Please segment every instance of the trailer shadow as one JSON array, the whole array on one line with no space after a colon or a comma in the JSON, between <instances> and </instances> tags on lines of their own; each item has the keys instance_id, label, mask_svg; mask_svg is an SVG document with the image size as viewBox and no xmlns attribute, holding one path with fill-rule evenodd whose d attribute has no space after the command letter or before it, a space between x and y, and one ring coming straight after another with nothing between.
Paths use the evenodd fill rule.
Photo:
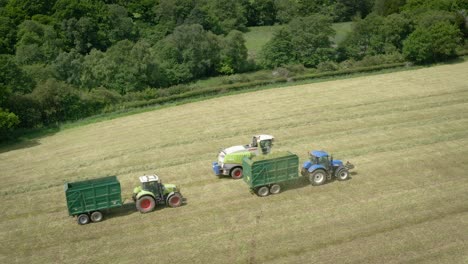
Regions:
<instances>
[{"instance_id":1,"label":"trailer shadow","mask_svg":"<svg viewBox=\"0 0 468 264\"><path fill-rule=\"evenodd\" d=\"M118 217L134 214L132 213L138 213L138 211L134 202L132 201L133 202L128 202L123 204L121 207L111 210L107 215L109 218Z\"/></svg>"},{"instance_id":2,"label":"trailer shadow","mask_svg":"<svg viewBox=\"0 0 468 264\"><path fill-rule=\"evenodd\" d=\"M285 191L293 190L309 186L312 186L308 178L309 177L299 177L298 179L294 181L290 181L282 184L282 187L283 191L281 192L287 192ZM332 177L332 179L327 181L322 185L320 186L331 184L340 181L335 178L336 177ZM354 175L355 176L359 174L356 172L350 172L349 177L348 179L343 181L348 181L352 180Z\"/></svg>"},{"instance_id":3,"label":"trailer shadow","mask_svg":"<svg viewBox=\"0 0 468 264\"><path fill-rule=\"evenodd\" d=\"M294 190L306 187L311 185L307 177L300 177L296 180L293 180L286 182L282 184L282 188L284 192L292 190Z\"/></svg>"}]
</instances>

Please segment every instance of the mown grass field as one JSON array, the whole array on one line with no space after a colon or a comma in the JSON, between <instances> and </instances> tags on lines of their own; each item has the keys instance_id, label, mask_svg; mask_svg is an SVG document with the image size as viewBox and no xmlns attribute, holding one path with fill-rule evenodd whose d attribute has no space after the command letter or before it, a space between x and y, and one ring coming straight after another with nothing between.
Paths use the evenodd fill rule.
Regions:
<instances>
[{"instance_id":1,"label":"mown grass field","mask_svg":"<svg viewBox=\"0 0 468 264\"><path fill-rule=\"evenodd\" d=\"M275 31L281 27L279 24L274 26L268 26L250 27L248 32L244 34L246 42L246 46L248 50L250 57L256 58L264 45L271 39ZM352 26L352 22L343 22L341 23L334 23L333 28L336 33L333 39L332 39L335 44L341 43L345 38L348 33L351 32Z\"/></svg>"},{"instance_id":2,"label":"mown grass field","mask_svg":"<svg viewBox=\"0 0 468 264\"><path fill-rule=\"evenodd\" d=\"M49 136L0 149L0 196L2 203L0 222L0 263L342 263L468 263L468 62L415 70L266 90L217 98L158 110L68 129ZM335 181L319 187L310 186L305 180L289 183L280 194L261 198L250 194L243 180L219 179L212 174L211 165L221 147L248 143L252 134L267 133L277 136L274 150L289 150L298 154L303 162L309 149L323 149L333 153L336 159L348 160L356 165L352 178L344 182ZM80 226L67 213L64 196L63 182L116 174L121 182L126 207L106 215L104 222ZM139 175L157 172L164 182L179 184L189 203L179 208L162 208L144 215L135 211L130 198Z\"/></svg>"}]
</instances>

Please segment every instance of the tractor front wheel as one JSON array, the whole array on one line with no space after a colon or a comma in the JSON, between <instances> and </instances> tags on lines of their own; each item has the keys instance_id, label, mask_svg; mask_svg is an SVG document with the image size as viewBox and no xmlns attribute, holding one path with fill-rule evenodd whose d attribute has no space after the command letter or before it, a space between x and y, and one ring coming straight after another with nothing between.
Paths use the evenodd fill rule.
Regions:
<instances>
[{"instance_id":1,"label":"tractor front wheel","mask_svg":"<svg viewBox=\"0 0 468 264\"><path fill-rule=\"evenodd\" d=\"M179 193L174 193L174 194L168 197L167 200L167 205L168 205L173 208L181 206L182 202L182 195Z\"/></svg>"},{"instance_id":2,"label":"tractor front wheel","mask_svg":"<svg viewBox=\"0 0 468 264\"><path fill-rule=\"evenodd\" d=\"M324 184L326 180L326 175L325 171L321 170L316 170L309 175L309 179L312 185L317 186Z\"/></svg>"},{"instance_id":3,"label":"tractor front wheel","mask_svg":"<svg viewBox=\"0 0 468 264\"><path fill-rule=\"evenodd\" d=\"M102 221L103 217L103 215L100 211L96 211L92 213L90 217L92 222L98 222Z\"/></svg>"},{"instance_id":4,"label":"tractor front wheel","mask_svg":"<svg viewBox=\"0 0 468 264\"><path fill-rule=\"evenodd\" d=\"M236 167L232 169L231 168L230 175L233 179L238 179L242 178L243 174L243 171L241 167Z\"/></svg>"},{"instance_id":5,"label":"tractor front wheel","mask_svg":"<svg viewBox=\"0 0 468 264\"><path fill-rule=\"evenodd\" d=\"M90 222L90 218L89 218L88 214L81 214L77 217L77 221L79 225L84 225L89 223Z\"/></svg>"},{"instance_id":6,"label":"tractor front wheel","mask_svg":"<svg viewBox=\"0 0 468 264\"><path fill-rule=\"evenodd\" d=\"M153 211L155 207L155 201L153 197L149 196L144 196L137 200L136 205L137 210L141 212L141 213L145 213Z\"/></svg>"},{"instance_id":7,"label":"tractor front wheel","mask_svg":"<svg viewBox=\"0 0 468 264\"><path fill-rule=\"evenodd\" d=\"M345 180L349 179L349 171L345 168L343 168L339 170L336 173L336 178L341 181L345 181Z\"/></svg>"}]
</instances>

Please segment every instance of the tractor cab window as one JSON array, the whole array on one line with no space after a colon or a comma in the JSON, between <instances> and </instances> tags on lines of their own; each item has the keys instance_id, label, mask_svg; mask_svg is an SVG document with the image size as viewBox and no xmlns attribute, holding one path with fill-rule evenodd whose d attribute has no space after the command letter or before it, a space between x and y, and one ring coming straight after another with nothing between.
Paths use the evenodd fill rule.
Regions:
<instances>
[{"instance_id":1,"label":"tractor cab window","mask_svg":"<svg viewBox=\"0 0 468 264\"><path fill-rule=\"evenodd\" d=\"M142 183L142 186L143 190L153 192L153 193L157 193L158 187L159 187L158 182L154 181L152 182L148 182Z\"/></svg>"},{"instance_id":2,"label":"tractor cab window","mask_svg":"<svg viewBox=\"0 0 468 264\"><path fill-rule=\"evenodd\" d=\"M251 147L258 147L257 142L257 138L254 136L252 139Z\"/></svg>"},{"instance_id":3,"label":"tractor cab window","mask_svg":"<svg viewBox=\"0 0 468 264\"><path fill-rule=\"evenodd\" d=\"M270 152L272 145L272 141L270 140L262 140L264 141L260 141L260 147L262 151L263 154L268 154Z\"/></svg>"},{"instance_id":4,"label":"tractor cab window","mask_svg":"<svg viewBox=\"0 0 468 264\"><path fill-rule=\"evenodd\" d=\"M323 157L319 157L318 160L318 164L322 165L326 168L330 167L329 166L329 163L328 156L321 156Z\"/></svg>"},{"instance_id":5,"label":"tractor cab window","mask_svg":"<svg viewBox=\"0 0 468 264\"><path fill-rule=\"evenodd\" d=\"M311 163L314 164L318 164L318 157L315 156L311 154L309 155Z\"/></svg>"}]
</instances>

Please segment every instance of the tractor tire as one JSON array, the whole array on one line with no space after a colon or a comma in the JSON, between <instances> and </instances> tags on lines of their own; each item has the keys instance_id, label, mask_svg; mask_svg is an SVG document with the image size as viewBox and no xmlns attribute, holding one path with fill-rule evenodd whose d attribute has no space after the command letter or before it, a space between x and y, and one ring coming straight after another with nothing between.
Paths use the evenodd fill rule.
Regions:
<instances>
[{"instance_id":1,"label":"tractor tire","mask_svg":"<svg viewBox=\"0 0 468 264\"><path fill-rule=\"evenodd\" d=\"M167 205L173 208L181 206L182 202L182 196L181 194L176 192L177 193L175 193L171 195L167 198Z\"/></svg>"},{"instance_id":2,"label":"tractor tire","mask_svg":"<svg viewBox=\"0 0 468 264\"><path fill-rule=\"evenodd\" d=\"M277 184L273 184L272 187L271 185L269 190L271 194L276 194L280 193L281 189L281 186Z\"/></svg>"},{"instance_id":3,"label":"tractor tire","mask_svg":"<svg viewBox=\"0 0 468 264\"><path fill-rule=\"evenodd\" d=\"M263 186L258 188L256 194L257 192L257 195L261 197L265 197L269 195L270 192L268 187L267 186Z\"/></svg>"},{"instance_id":4,"label":"tractor tire","mask_svg":"<svg viewBox=\"0 0 468 264\"><path fill-rule=\"evenodd\" d=\"M234 179L241 179L243 176L243 171L242 167L234 167L236 168L232 168L230 172L230 176Z\"/></svg>"},{"instance_id":5,"label":"tractor tire","mask_svg":"<svg viewBox=\"0 0 468 264\"><path fill-rule=\"evenodd\" d=\"M343 181L348 180L349 178L349 173L348 169L344 168L342 168L336 171L335 176L338 180Z\"/></svg>"},{"instance_id":6,"label":"tractor tire","mask_svg":"<svg viewBox=\"0 0 468 264\"><path fill-rule=\"evenodd\" d=\"M96 211L92 213L91 212L90 218L92 222L98 222L102 221L103 217L103 215L100 211Z\"/></svg>"},{"instance_id":7,"label":"tractor tire","mask_svg":"<svg viewBox=\"0 0 468 264\"><path fill-rule=\"evenodd\" d=\"M89 223L90 221L90 219L88 214L81 214L77 217L77 221L79 225L84 225Z\"/></svg>"},{"instance_id":8,"label":"tractor tire","mask_svg":"<svg viewBox=\"0 0 468 264\"><path fill-rule=\"evenodd\" d=\"M154 198L150 196L146 195L139 198L136 203L136 207L139 212L140 210L140 213L145 213L150 212L154 210L156 204Z\"/></svg>"},{"instance_id":9,"label":"tractor tire","mask_svg":"<svg viewBox=\"0 0 468 264\"><path fill-rule=\"evenodd\" d=\"M317 170L313 172L309 175L309 180L312 185L317 186L324 184L326 180L327 175L325 171L323 170Z\"/></svg>"}]
</instances>

